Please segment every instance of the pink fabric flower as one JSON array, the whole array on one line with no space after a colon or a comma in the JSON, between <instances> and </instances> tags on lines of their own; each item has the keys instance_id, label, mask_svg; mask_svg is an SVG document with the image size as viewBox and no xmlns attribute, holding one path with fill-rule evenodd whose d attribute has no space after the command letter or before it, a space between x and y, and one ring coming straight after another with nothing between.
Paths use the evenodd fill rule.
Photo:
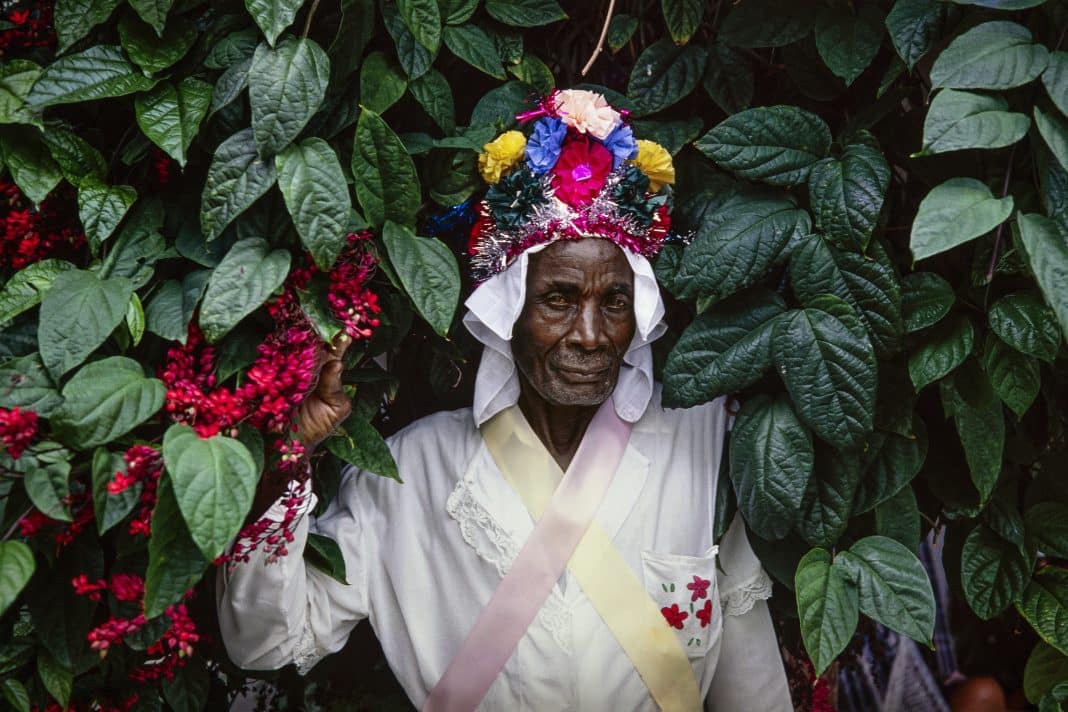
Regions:
<instances>
[{"instance_id":1,"label":"pink fabric flower","mask_svg":"<svg viewBox=\"0 0 1068 712\"><path fill-rule=\"evenodd\" d=\"M693 582L687 584L687 589L693 592L692 594L691 601L695 602L699 599L707 597L707 590L711 583L710 580L703 579L695 575L693 577Z\"/></svg>"},{"instance_id":2,"label":"pink fabric flower","mask_svg":"<svg viewBox=\"0 0 1068 712\"><path fill-rule=\"evenodd\" d=\"M565 143L559 159L551 171L553 175L552 183L556 197L572 207L580 207L590 203L602 189L612 166L612 155L602 144L592 141L577 139Z\"/></svg>"},{"instance_id":3,"label":"pink fabric flower","mask_svg":"<svg viewBox=\"0 0 1068 712\"><path fill-rule=\"evenodd\" d=\"M603 95L585 90L570 89L558 92L555 98L557 113L564 123L583 134L587 133L602 141L614 130L621 120L620 114L608 104Z\"/></svg>"}]
</instances>

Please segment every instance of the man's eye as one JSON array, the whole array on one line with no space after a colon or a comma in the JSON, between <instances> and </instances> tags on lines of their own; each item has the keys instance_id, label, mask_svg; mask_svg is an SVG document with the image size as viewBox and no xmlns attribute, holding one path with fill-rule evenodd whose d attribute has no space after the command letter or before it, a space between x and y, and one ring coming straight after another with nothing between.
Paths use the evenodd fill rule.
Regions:
<instances>
[{"instance_id":1,"label":"man's eye","mask_svg":"<svg viewBox=\"0 0 1068 712\"><path fill-rule=\"evenodd\" d=\"M560 294L553 294L546 297L544 301L548 305L554 307L566 307L569 303L566 297Z\"/></svg>"},{"instance_id":2,"label":"man's eye","mask_svg":"<svg viewBox=\"0 0 1068 712\"><path fill-rule=\"evenodd\" d=\"M630 304L629 300L620 294L609 299L607 304L608 308L615 310L623 310L629 308Z\"/></svg>"}]
</instances>

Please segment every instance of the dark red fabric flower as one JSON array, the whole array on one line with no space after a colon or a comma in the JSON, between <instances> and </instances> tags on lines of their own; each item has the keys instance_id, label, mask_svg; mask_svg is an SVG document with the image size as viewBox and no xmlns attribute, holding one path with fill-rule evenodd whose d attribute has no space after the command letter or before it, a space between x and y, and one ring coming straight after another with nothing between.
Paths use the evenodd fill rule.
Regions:
<instances>
[{"instance_id":1,"label":"dark red fabric flower","mask_svg":"<svg viewBox=\"0 0 1068 712\"><path fill-rule=\"evenodd\" d=\"M711 583L710 580L703 579L695 575L693 577L693 582L687 584L687 589L692 591L691 601L695 602L699 599L707 597L707 590Z\"/></svg>"},{"instance_id":2,"label":"dark red fabric flower","mask_svg":"<svg viewBox=\"0 0 1068 712\"><path fill-rule=\"evenodd\" d=\"M706 627L711 623L712 609L712 603L710 599L705 601L704 607L696 612L696 615L700 622L702 628Z\"/></svg>"},{"instance_id":3,"label":"dark red fabric flower","mask_svg":"<svg viewBox=\"0 0 1068 712\"><path fill-rule=\"evenodd\" d=\"M689 615L688 613L679 609L678 604L674 604L670 607L665 607L660 610L670 626L680 630L684 628L684 622Z\"/></svg>"},{"instance_id":4,"label":"dark red fabric flower","mask_svg":"<svg viewBox=\"0 0 1068 712\"><path fill-rule=\"evenodd\" d=\"M583 138L571 138L564 144L560 157L552 169L553 178L552 183L556 197L572 207L579 207L590 203L602 189L612 166L612 155L602 144L596 141Z\"/></svg>"}]
</instances>

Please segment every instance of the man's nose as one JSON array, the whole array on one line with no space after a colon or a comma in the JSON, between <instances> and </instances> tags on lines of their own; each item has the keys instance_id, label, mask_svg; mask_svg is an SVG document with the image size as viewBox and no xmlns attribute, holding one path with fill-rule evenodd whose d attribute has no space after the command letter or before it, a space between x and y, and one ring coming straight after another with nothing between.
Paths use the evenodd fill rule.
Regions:
<instances>
[{"instance_id":1,"label":"man's nose","mask_svg":"<svg viewBox=\"0 0 1068 712\"><path fill-rule=\"evenodd\" d=\"M605 332L603 315L596 304L583 304L579 310L571 330L570 339L573 344L585 350L590 351L598 349L604 346L607 340L607 336Z\"/></svg>"}]
</instances>

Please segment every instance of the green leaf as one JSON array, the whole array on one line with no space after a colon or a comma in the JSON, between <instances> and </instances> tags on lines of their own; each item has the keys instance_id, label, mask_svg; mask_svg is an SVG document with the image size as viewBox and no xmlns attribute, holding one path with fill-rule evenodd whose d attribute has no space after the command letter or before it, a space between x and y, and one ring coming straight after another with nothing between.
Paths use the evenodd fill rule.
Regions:
<instances>
[{"instance_id":1,"label":"green leaf","mask_svg":"<svg viewBox=\"0 0 1068 712\"><path fill-rule=\"evenodd\" d=\"M869 340L855 334L839 316L817 308L807 308L793 311L777 321L772 342L772 353L779 372L803 421L822 438L836 447L845 448L856 445L873 426L876 384L874 351Z\"/></svg>"},{"instance_id":2,"label":"green leaf","mask_svg":"<svg viewBox=\"0 0 1068 712\"><path fill-rule=\"evenodd\" d=\"M875 521L875 533L896 540L913 552L918 551L921 539L921 517L913 487L905 486L898 493L876 506L874 511Z\"/></svg>"},{"instance_id":3,"label":"green leaf","mask_svg":"<svg viewBox=\"0 0 1068 712\"><path fill-rule=\"evenodd\" d=\"M975 179L958 177L950 179L935 187L921 202L911 230L910 245L915 261L935 255L972 240L994 229L1008 218L1013 208L1013 198L1009 195L997 200L986 185Z\"/></svg>"},{"instance_id":4,"label":"green leaf","mask_svg":"<svg viewBox=\"0 0 1068 712\"><path fill-rule=\"evenodd\" d=\"M17 59L0 63L0 124L29 124L43 129L43 123L41 117L26 105L26 99L33 85L41 75L41 67L31 61Z\"/></svg>"},{"instance_id":5,"label":"green leaf","mask_svg":"<svg viewBox=\"0 0 1068 712\"><path fill-rule=\"evenodd\" d=\"M958 367L971 352L973 347L974 330L971 321L961 315L941 322L925 336L924 340L909 356L909 374L917 392L926 386L942 378Z\"/></svg>"},{"instance_id":6,"label":"green leaf","mask_svg":"<svg viewBox=\"0 0 1068 712\"><path fill-rule=\"evenodd\" d=\"M523 57L518 64L510 64L507 68L508 72L524 83L531 86L542 95L548 95L555 86L556 80L550 68L538 57L528 52Z\"/></svg>"},{"instance_id":7,"label":"green leaf","mask_svg":"<svg viewBox=\"0 0 1068 712\"><path fill-rule=\"evenodd\" d=\"M73 132L56 125L51 125L40 135L53 158L60 167L64 176L73 185L77 185L83 180L91 177L102 181L107 171L107 166L101 153L84 139Z\"/></svg>"},{"instance_id":8,"label":"green leaf","mask_svg":"<svg viewBox=\"0 0 1068 712\"><path fill-rule=\"evenodd\" d=\"M635 138L651 140L661 145L674 156L698 136L703 127L703 121L698 117L668 121L648 120L639 119L629 122Z\"/></svg>"},{"instance_id":9,"label":"green leaf","mask_svg":"<svg viewBox=\"0 0 1068 712\"><path fill-rule=\"evenodd\" d=\"M929 272L913 272L902 279L902 311L906 333L912 333L924 329L937 323L949 312L955 301L955 295L950 284L939 275Z\"/></svg>"},{"instance_id":10,"label":"green leaf","mask_svg":"<svg viewBox=\"0 0 1068 712\"><path fill-rule=\"evenodd\" d=\"M26 493L34 506L49 518L67 522L72 521L69 503L70 493L70 477L71 467L70 462L62 461L32 464L25 475L24 484Z\"/></svg>"},{"instance_id":11,"label":"green leaf","mask_svg":"<svg viewBox=\"0 0 1068 712\"><path fill-rule=\"evenodd\" d=\"M623 13L618 13L613 15L609 23L606 39L607 44L611 51L616 52L629 42L639 25L639 21L637 17Z\"/></svg>"},{"instance_id":12,"label":"green leaf","mask_svg":"<svg viewBox=\"0 0 1068 712\"><path fill-rule=\"evenodd\" d=\"M846 529L861 476L859 460L855 454L839 451L822 444L816 444L814 470L802 501L800 518L798 522L798 531L809 545L832 547Z\"/></svg>"},{"instance_id":13,"label":"green leaf","mask_svg":"<svg viewBox=\"0 0 1068 712\"><path fill-rule=\"evenodd\" d=\"M330 270L346 242L348 217L352 207L344 175L336 154L327 142L317 138L310 138L288 147L277 157L278 182L288 210L304 245L309 250L320 269Z\"/></svg>"},{"instance_id":14,"label":"green leaf","mask_svg":"<svg viewBox=\"0 0 1068 712\"><path fill-rule=\"evenodd\" d=\"M276 172L273 158L261 159L257 153L252 129L243 129L221 143L214 154L202 195L200 221L206 239L210 241L218 237L227 226L273 186L276 180Z\"/></svg>"},{"instance_id":15,"label":"green leaf","mask_svg":"<svg viewBox=\"0 0 1068 712\"><path fill-rule=\"evenodd\" d=\"M730 46L753 48L762 47L780 47L793 43L809 34L814 24L814 14L810 6L788 0L747 0L733 6L719 27L719 39Z\"/></svg>"},{"instance_id":16,"label":"green leaf","mask_svg":"<svg viewBox=\"0 0 1068 712\"><path fill-rule=\"evenodd\" d=\"M870 536L857 541L849 550L840 552L836 558L849 572L859 591L859 606L861 611L884 626L924 644L931 645L935 616L934 595L926 572L915 554L894 540L879 536Z\"/></svg>"},{"instance_id":17,"label":"green leaf","mask_svg":"<svg viewBox=\"0 0 1068 712\"><path fill-rule=\"evenodd\" d=\"M125 58L121 47L110 45L98 45L81 52L63 57L46 66L27 99L31 107L39 109L53 105L82 102L126 95L150 89L156 82L146 77Z\"/></svg>"},{"instance_id":18,"label":"green leaf","mask_svg":"<svg viewBox=\"0 0 1068 712\"><path fill-rule=\"evenodd\" d=\"M1041 374L1038 360L1023 354L1007 345L1002 340L991 334L987 338L983 356L983 367L996 394L1021 419L1037 397L1041 384Z\"/></svg>"},{"instance_id":19,"label":"green leaf","mask_svg":"<svg viewBox=\"0 0 1068 712\"><path fill-rule=\"evenodd\" d=\"M210 107L208 114L209 118L217 112L232 103L248 87L249 74L252 64L252 57L238 61L228 67L218 79L213 89Z\"/></svg>"},{"instance_id":20,"label":"green leaf","mask_svg":"<svg viewBox=\"0 0 1068 712\"><path fill-rule=\"evenodd\" d=\"M281 32L291 25L298 11L303 4L303 0L245 0L245 6L251 16L263 32L269 44L273 47L277 38Z\"/></svg>"},{"instance_id":21,"label":"green leaf","mask_svg":"<svg viewBox=\"0 0 1068 712\"><path fill-rule=\"evenodd\" d=\"M222 436L201 439L189 426L176 424L169 427L164 436L163 445L163 458L173 486L175 497L193 540L208 561L214 560L238 532L251 505L258 475L254 461L247 449L240 441Z\"/></svg>"},{"instance_id":22,"label":"green leaf","mask_svg":"<svg viewBox=\"0 0 1068 712\"><path fill-rule=\"evenodd\" d=\"M145 616L150 619L163 614L167 607L182 600L184 595L202 576L209 564L194 541L180 511L172 481L173 474L165 474L160 478L157 495L158 500L152 514L151 525L152 534L148 543L148 564L145 577Z\"/></svg>"},{"instance_id":23,"label":"green leaf","mask_svg":"<svg viewBox=\"0 0 1068 712\"><path fill-rule=\"evenodd\" d=\"M805 182L812 166L827 154L831 141L831 134L826 124L817 116L798 107L782 105L750 109L731 116L710 131L696 143L697 148L724 169L733 171L743 177L776 185L790 185Z\"/></svg>"},{"instance_id":24,"label":"green leaf","mask_svg":"<svg viewBox=\"0 0 1068 712\"><path fill-rule=\"evenodd\" d=\"M53 159L37 131L28 127L18 126L5 126L0 133L0 150L13 180L25 196L39 206L64 177L61 168Z\"/></svg>"},{"instance_id":25,"label":"green leaf","mask_svg":"<svg viewBox=\"0 0 1068 712\"><path fill-rule=\"evenodd\" d=\"M136 347L140 342L143 336L145 328L145 319L143 305L136 293L132 294L127 307L125 318L125 323L130 336L131 345Z\"/></svg>"},{"instance_id":26,"label":"green leaf","mask_svg":"<svg viewBox=\"0 0 1068 712\"><path fill-rule=\"evenodd\" d=\"M390 260L398 275L405 290L411 298L417 310L439 335L446 338L459 299L460 277L455 257L449 249L437 239L417 237L410 229L387 220L383 232L383 238Z\"/></svg>"},{"instance_id":27,"label":"green leaf","mask_svg":"<svg viewBox=\"0 0 1068 712\"><path fill-rule=\"evenodd\" d=\"M195 43L198 36L197 27L192 21L179 17L172 20L162 34L127 13L118 24L120 42L132 61L138 65L147 74L154 74L170 67L182 59Z\"/></svg>"},{"instance_id":28,"label":"green leaf","mask_svg":"<svg viewBox=\"0 0 1068 712\"><path fill-rule=\"evenodd\" d=\"M393 39L396 49L397 58L408 77L413 80L425 74L430 68L435 58L436 53L432 53L417 41L405 24L395 2L382 2L381 7L384 21L387 31ZM472 11L477 4L476 0L472 4ZM448 12L443 8L443 15Z\"/></svg>"},{"instance_id":29,"label":"green leaf","mask_svg":"<svg viewBox=\"0 0 1068 712\"><path fill-rule=\"evenodd\" d=\"M189 665L179 669L174 678L162 680L163 698L174 712L203 712L206 708L212 683L211 674L206 666Z\"/></svg>"},{"instance_id":30,"label":"green leaf","mask_svg":"<svg viewBox=\"0 0 1068 712\"><path fill-rule=\"evenodd\" d=\"M78 213L91 247L95 252L114 231L137 198L137 192L132 186L122 185L108 185L94 178L87 178L78 187Z\"/></svg>"},{"instance_id":31,"label":"green leaf","mask_svg":"<svg viewBox=\"0 0 1068 712\"><path fill-rule=\"evenodd\" d=\"M208 342L215 342L231 330L242 319L265 302L270 295L283 284L290 266L290 253L282 249L270 250L268 243L260 238L249 238L237 242L213 271L207 285L199 315L199 323Z\"/></svg>"},{"instance_id":32,"label":"green leaf","mask_svg":"<svg viewBox=\"0 0 1068 712\"><path fill-rule=\"evenodd\" d=\"M1068 115L1068 52L1058 51L1050 53L1048 66L1042 75L1041 80L1054 104L1059 108L1062 114Z\"/></svg>"},{"instance_id":33,"label":"green leaf","mask_svg":"<svg viewBox=\"0 0 1068 712\"><path fill-rule=\"evenodd\" d=\"M1068 123L1063 118L1052 113L1046 114L1036 105L1034 111L1035 123L1041 135L1053 154L1064 168L1068 171Z\"/></svg>"},{"instance_id":34,"label":"green leaf","mask_svg":"<svg viewBox=\"0 0 1068 712\"><path fill-rule=\"evenodd\" d=\"M420 186L414 164L400 140L379 115L365 108L360 115L355 132L351 167L355 183L356 196L368 221L375 227L380 227L388 220L411 226L415 224L415 217L420 205Z\"/></svg>"},{"instance_id":35,"label":"green leaf","mask_svg":"<svg viewBox=\"0 0 1068 712\"><path fill-rule=\"evenodd\" d=\"M336 541L329 537L311 532L308 537L307 545L304 551L304 557L307 562L319 569L343 585L348 585L344 557Z\"/></svg>"},{"instance_id":36,"label":"green leaf","mask_svg":"<svg viewBox=\"0 0 1068 712\"><path fill-rule=\"evenodd\" d=\"M52 258L31 264L11 276L0 290L0 324L8 322L15 317L39 304L55 278L61 273L75 269L74 265L64 260Z\"/></svg>"},{"instance_id":37,"label":"green leaf","mask_svg":"<svg viewBox=\"0 0 1068 712\"><path fill-rule=\"evenodd\" d=\"M102 535L125 518L139 502L142 491L142 482L136 482L117 494L109 493L107 486L113 481L117 472L126 472L127 467L123 457L100 446L94 453L92 463L92 487L93 505L98 533Z\"/></svg>"},{"instance_id":38,"label":"green leaf","mask_svg":"<svg viewBox=\"0 0 1068 712\"><path fill-rule=\"evenodd\" d=\"M674 42L680 45L687 43L693 35L700 24L705 10L705 3L700 0L661 0L661 6L664 19Z\"/></svg>"},{"instance_id":39,"label":"green leaf","mask_svg":"<svg viewBox=\"0 0 1068 712\"><path fill-rule=\"evenodd\" d=\"M73 671L60 664L53 656L43 651L37 655L37 673L45 689L51 697L57 701L62 708L66 708L69 702L73 686Z\"/></svg>"},{"instance_id":40,"label":"green leaf","mask_svg":"<svg viewBox=\"0 0 1068 712\"><path fill-rule=\"evenodd\" d=\"M18 408L35 411L40 417L49 417L63 400L45 369L37 353L32 353L0 364L0 407L9 409Z\"/></svg>"},{"instance_id":41,"label":"green leaf","mask_svg":"<svg viewBox=\"0 0 1068 712\"><path fill-rule=\"evenodd\" d=\"M1046 301L1053 309L1063 333L1068 335L1068 244L1053 222L1041 215L1020 213L1017 218L1020 236L1031 268Z\"/></svg>"},{"instance_id":42,"label":"green leaf","mask_svg":"<svg viewBox=\"0 0 1068 712\"><path fill-rule=\"evenodd\" d=\"M53 377L57 379L71 369L81 363L106 340L108 336L124 318L132 287L129 281L121 278L102 280L90 272L71 269L56 276L42 301L38 331L38 341L43 362Z\"/></svg>"},{"instance_id":43,"label":"green leaf","mask_svg":"<svg viewBox=\"0 0 1068 712\"><path fill-rule=\"evenodd\" d=\"M130 279L136 289L145 285L154 275L153 265L165 254L166 242L159 232L162 228L162 209L159 202L150 198L133 209L112 245L100 268L99 275L104 278L124 277Z\"/></svg>"},{"instance_id":44,"label":"green leaf","mask_svg":"<svg viewBox=\"0 0 1068 712\"><path fill-rule=\"evenodd\" d=\"M754 92L754 75L749 60L740 52L716 41L709 47L706 68L701 84L712 100L728 115L740 112L748 108L752 101Z\"/></svg>"},{"instance_id":45,"label":"green leaf","mask_svg":"<svg viewBox=\"0 0 1068 712\"><path fill-rule=\"evenodd\" d=\"M411 81L408 87L411 94L443 132L450 134L454 132L456 127L454 101L451 88L443 75L435 69L430 69L427 73L418 78Z\"/></svg>"},{"instance_id":46,"label":"green leaf","mask_svg":"<svg viewBox=\"0 0 1068 712\"><path fill-rule=\"evenodd\" d=\"M627 88L627 98L633 102L636 115L647 115L671 106L688 96L703 78L708 53L701 47L694 45L679 47L669 39L663 38L646 47L636 61L630 75Z\"/></svg>"},{"instance_id":47,"label":"green leaf","mask_svg":"<svg viewBox=\"0 0 1068 712\"><path fill-rule=\"evenodd\" d=\"M517 125L515 114L523 110L530 95L530 88L518 81L509 81L488 92L479 100L471 114L471 123L472 131L489 131L487 136L472 148L477 151L481 150L481 143L486 143L493 139L500 130L513 128Z\"/></svg>"},{"instance_id":48,"label":"green leaf","mask_svg":"<svg viewBox=\"0 0 1068 712\"><path fill-rule=\"evenodd\" d=\"M362 105L379 114L383 113L403 96L408 84L408 80L400 68L389 60L383 52L373 52L365 58L360 69L360 96Z\"/></svg>"},{"instance_id":49,"label":"green leaf","mask_svg":"<svg viewBox=\"0 0 1068 712\"><path fill-rule=\"evenodd\" d=\"M989 383L982 374L973 370L961 369L953 379L942 383L943 388L949 388L953 403L953 415L973 483L980 495L980 504L985 504L994 489L1001 471L1005 437L1005 426L1001 403L994 393Z\"/></svg>"},{"instance_id":50,"label":"green leaf","mask_svg":"<svg viewBox=\"0 0 1068 712\"><path fill-rule=\"evenodd\" d=\"M223 70L234 64L251 58L259 42L259 34L255 28L247 27L229 34L210 49L204 60L204 65L211 69Z\"/></svg>"},{"instance_id":51,"label":"green leaf","mask_svg":"<svg viewBox=\"0 0 1068 712\"><path fill-rule=\"evenodd\" d=\"M981 24L956 37L940 54L931 68L930 76L933 89L944 87L963 89L1008 89L1028 83L1039 76L1047 68L1048 52L1042 45L1033 44L1030 31L1020 24L1004 21L994 21Z\"/></svg>"},{"instance_id":52,"label":"green leaf","mask_svg":"<svg viewBox=\"0 0 1068 712\"><path fill-rule=\"evenodd\" d=\"M740 410L732 430L730 452L730 477L738 498L738 507L749 526L761 537L774 540L783 538L792 528L799 515L802 499L813 469L813 446L811 437L786 399L760 395L748 400Z\"/></svg>"},{"instance_id":53,"label":"green leaf","mask_svg":"<svg viewBox=\"0 0 1068 712\"><path fill-rule=\"evenodd\" d=\"M839 563L832 563L832 555L822 548L815 548L808 552L799 562L794 579L796 599L803 641L815 668L815 674L820 675L837 657L851 640L859 620L857 589L850 580L846 569Z\"/></svg>"},{"instance_id":54,"label":"green leaf","mask_svg":"<svg viewBox=\"0 0 1068 712\"><path fill-rule=\"evenodd\" d=\"M326 54L312 39L287 37L274 50L261 44L255 52L249 74L249 96L251 105L253 134L259 154L264 157L278 153L296 137L322 104L330 75L330 63Z\"/></svg>"},{"instance_id":55,"label":"green leaf","mask_svg":"<svg viewBox=\"0 0 1068 712\"><path fill-rule=\"evenodd\" d=\"M829 68L850 86L871 63L881 44L883 31L884 17L878 5L865 4L860 6L855 14L838 10L828 10L818 14L815 29L815 40L819 54Z\"/></svg>"},{"instance_id":56,"label":"green leaf","mask_svg":"<svg viewBox=\"0 0 1068 712\"><path fill-rule=\"evenodd\" d=\"M88 35L93 28L107 20L115 9L121 4L121 0L57 0L53 10L53 22L58 42L58 49L60 53L64 52L75 43Z\"/></svg>"},{"instance_id":57,"label":"green leaf","mask_svg":"<svg viewBox=\"0 0 1068 712\"><path fill-rule=\"evenodd\" d=\"M1019 598L1028 582L1031 572L1031 562L1025 559L1016 545L1002 538L987 526L980 524L973 529L965 541L961 557L961 581L966 599L970 607L982 619L989 620L1000 614Z\"/></svg>"},{"instance_id":58,"label":"green leaf","mask_svg":"<svg viewBox=\"0 0 1068 712\"><path fill-rule=\"evenodd\" d=\"M492 38L480 26L469 24L459 26L446 26L443 31L442 38L446 46L457 57L473 67L497 79L503 80L507 77L504 72L501 60Z\"/></svg>"},{"instance_id":59,"label":"green leaf","mask_svg":"<svg viewBox=\"0 0 1068 712\"><path fill-rule=\"evenodd\" d=\"M928 439L925 424L919 416L913 415L911 425L912 432L905 435L876 432L870 438L869 464L861 480L853 506L853 515L865 513L894 498L916 477L925 461L928 447Z\"/></svg>"},{"instance_id":60,"label":"green leaf","mask_svg":"<svg viewBox=\"0 0 1068 712\"><path fill-rule=\"evenodd\" d=\"M1040 503L1028 509L1025 516L1026 533L1029 544L1046 556L1062 558L1068 558L1068 504L1050 501Z\"/></svg>"},{"instance_id":61,"label":"green leaf","mask_svg":"<svg viewBox=\"0 0 1068 712\"><path fill-rule=\"evenodd\" d=\"M1007 111L1008 102L1000 96L983 95L950 89L944 89L937 94L931 104L924 122L923 149L919 155L927 155L974 148L998 148L1014 144L1024 136L1030 126L1030 121L1026 115Z\"/></svg>"},{"instance_id":62,"label":"green leaf","mask_svg":"<svg viewBox=\"0 0 1068 712\"><path fill-rule=\"evenodd\" d=\"M938 0L897 0L887 16L885 22L893 46L910 71L931 47L940 32L943 16L943 3Z\"/></svg>"},{"instance_id":63,"label":"green leaf","mask_svg":"<svg viewBox=\"0 0 1068 712\"><path fill-rule=\"evenodd\" d=\"M1063 654L1068 655L1068 570L1055 566L1048 566L1035 573L1016 606L1021 615L1027 620L1042 639Z\"/></svg>"},{"instance_id":64,"label":"green leaf","mask_svg":"<svg viewBox=\"0 0 1068 712\"><path fill-rule=\"evenodd\" d=\"M207 83L191 77L182 80L177 86L168 82L163 83L151 92L136 96L134 104L136 119L145 136L184 167L186 162L186 153L208 111L212 97L213 87Z\"/></svg>"},{"instance_id":65,"label":"green leaf","mask_svg":"<svg viewBox=\"0 0 1068 712\"><path fill-rule=\"evenodd\" d=\"M546 25L567 18L567 15L555 0L486 0L485 6L488 14L495 19L508 25L524 28Z\"/></svg>"},{"instance_id":66,"label":"green leaf","mask_svg":"<svg viewBox=\"0 0 1068 712\"><path fill-rule=\"evenodd\" d=\"M29 581L35 569L35 561L32 552L26 545L19 541L8 540L0 543L0 614L4 613L15 600Z\"/></svg>"},{"instance_id":67,"label":"green leaf","mask_svg":"<svg viewBox=\"0 0 1068 712\"><path fill-rule=\"evenodd\" d=\"M52 418L52 425L61 440L79 449L88 449L111 441L125 434L161 409L166 390L162 382L153 378L145 378L141 365L129 358L114 356L89 363L77 372L63 388L64 401Z\"/></svg>"},{"instance_id":68,"label":"green leaf","mask_svg":"<svg viewBox=\"0 0 1068 712\"><path fill-rule=\"evenodd\" d=\"M663 371L664 399L666 407L688 407L709 401L720 395L738 391L755 382L771 364L771 340L775 319L785 311L785 302L777 294L763 290L754 290L737 295L702 313L687 327L669 355Z\"/></svg>"},{"instance_id":69,"label":"green leaf","mask_svg":"<svg viewBox=\"0 0 1068 712\"><path fill-rule=\"evenodd\" d=\"M1014 348L1023 353L1051 363L1055 360L1061 341L1061 334L1053 310L1046 305L1037 291L1029 290L1007 295L994 303L989 312L990 325L992 329L1001 339Z\"/></svg>"},{"instance_id":70,"label":"green leaf","mask_svg":"<svg viewBox=\"0 0 1068 712\"><path fill-rule=\"evenodd\" d=\"M31 712L30 699L29 693L21 682L13 678L8 678L0 682L0 691L3 695L5 700L18 712Z\"/></svg>"},{"instance_id":71,"label":"green leaf","mask_svg":"<svg viewBox=\"0 0 1068 712\"><path fill-rule=\"evenodd\" d=\"M436 0L397 0L397 5L401 19L418 42L432 52L436 52L441 43L442 21L441 14Z\"/></svg>"},{"instance_id":72,"label":"green leaf","mask_svg":"<svg viewBox=\"0 0 1068 712\"><path fill-rule=\"evenodd\" d=\"M1023 687L1027 700L1036 705L1043 697L1059 683L1068 679L1068 657L1045 642L1039 641L1032 650L1025 665L1023 673Z\"/></svg>"},{"instance_id":73,"label":"green leaf","mask_svg":"<svg viewBox=\"0 0 1068 712\"><path fill-rule=\"evenodd\" d=\"M889 181L890 168L879 149L863 144L850 144L840 157L823 159L811 167L808 184L813 214L817 228L838 245L852 245L863 251L866 247L880 215Z\"/></svg>"}]
</instances>

